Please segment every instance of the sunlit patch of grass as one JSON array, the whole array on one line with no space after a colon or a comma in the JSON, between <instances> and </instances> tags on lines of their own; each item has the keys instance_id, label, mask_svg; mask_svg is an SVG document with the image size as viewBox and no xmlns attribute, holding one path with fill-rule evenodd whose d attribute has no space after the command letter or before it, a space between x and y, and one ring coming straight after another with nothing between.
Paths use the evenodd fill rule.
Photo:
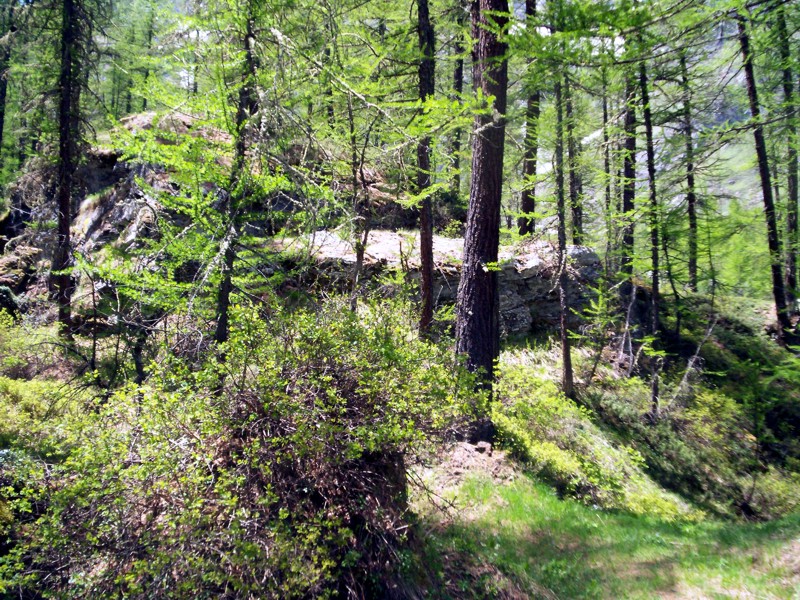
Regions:
<instances>
[{"instance_id":1,"label":"sunlit patch of grass","mask_svg":"<svg viewBox=\"0 0 800 600\"><path fill-rule=\"evenodd\" d=\"M534 598L681 598L720 597L794 598L800 591L800 575L785 558L800 537L800 514L763 524L731 523L709 520L697 523L664 521L654 518L597 510L569 499L561 500L547 487L524 477L501 487L488 479L472 478L462 486L462 502L483 504L490 507L472 519L458 519L434 529L435 533L429 540L439 556L458 554L472 556L476 562L491 565ZM478 593L462 597L484 597Z\"/></svg>"}]
</instances>

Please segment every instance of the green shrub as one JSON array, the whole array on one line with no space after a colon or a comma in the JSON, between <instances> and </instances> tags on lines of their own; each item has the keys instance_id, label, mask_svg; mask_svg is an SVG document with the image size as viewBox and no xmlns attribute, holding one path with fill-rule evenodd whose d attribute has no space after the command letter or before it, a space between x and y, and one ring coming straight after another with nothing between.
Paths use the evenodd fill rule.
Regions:
<instances>
[{"instance_id":1,"label":"green shrub","mask_svg":"<svg viewBox=\"0 0 800 600\"><path fill-rule=\"evenodd\" d=\"M358 314L333 301L315 312L274 310L268 323L251 307L236 307L224 365L211 356L201 370L174 358L162 364L145 387L124 389L70 426L67 443L72 450L64 462L51 468L44 514L21 532L19 542L0 569L0 580L16 593L37 588L62 598L252 598L327 597L335 592L380 595L399 569L396 557L405 537L405 463L471 409L473 381L454 364L450 350L418 339L412 332L408 306L362 304Z\"/></svg>"},{"instance_id":2,"label":"green shrub","mask_svg":"<svg viewBox=\"0 0 800 600\"><path fill-rule=\"evenodd\" d=\"M65 414L75 403L75 398L66 398L63 386L57 382L41 380L23 381L0 376L0 413L3 417L0 421L0 449L18 448L40 457L52 457L61 451L60 447L63 442L57 425Z\"/></svg>"},{"instance_id":3,"label":"green shrub","mask_svg":"<svg viewBox=\"0 0 800 600\"><path fill-rule=\"evenodd\" d=\"M663 492L643 474L644 458L637 450L610 438L593 423L590 411L563 396L552 381L537 376L535 367L527 365L502 365L498 386L498 399L493 415L501 444L505 446L533 472L557 489L560 493L574 496L586 503L669 519L690 516L690 509L675 497Z\"/></svg>"}]
</instances>

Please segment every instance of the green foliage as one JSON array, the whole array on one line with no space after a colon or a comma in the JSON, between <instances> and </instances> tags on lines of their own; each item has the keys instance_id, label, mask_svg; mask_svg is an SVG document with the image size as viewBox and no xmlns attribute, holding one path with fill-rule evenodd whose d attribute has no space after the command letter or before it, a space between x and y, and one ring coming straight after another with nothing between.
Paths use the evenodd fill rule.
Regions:
<instances>
[{"instance_id":1,"label":"green foliage","mask_svg":"<svg viewBox=\"0 0 800 600\"><path fill-rule=\"evenodd\" d=\"M609 443L608 437L593 421L590 411L563 396L554 382L539 377L531 367L523 365L502 365L497 392L500 402L495 407L493 416L501 442L534 473L553 486L562 494L574 496L589 504L626 510L638 514L655 515L665 519L684 518L690 515L690 510L682 502L658 489L644 473L644 459L636 449L619 443Z\"/></svg>"},{"instance_id":2,"label":"green foliage","mask_svg":"<svg viewBox=\"0 0 800 600\"><path fill-rule=\"evenodd\" d=\"M396 573L395 552L404 539L405 462L469 411L474 381L457 369L448 351L411 336L412 317L406 305L363 304L358 315L333 300L316 311L285 311L273 306L269 322L254 307L237 306L224 368L212 355L199 370L175 357L160 367L145 386L122 388L103 405L67 424L65 446L71 450L63 462L49 466L49 485L43 490L41 480L27 480L26 489L40 491L47 509L18 535L17 544L0 565L0 578L7 592L45 587L46 593L68 598L149 597L157 590L160 597L327 597L343 586L377 593ZM224 388L218 388L223 368L228 378ZM59 578L38 578L45 572L59 572Z\"/></svg>"},{"instance_id":3,"label":"green foliage","mask_svg":"<svg viewBox=\"0 0 800 600\"><path fill-rule=\"evenodd\" d=\"M652 477L666 488L679 493L705 509L721 515L737 514L750 517L769 518L789 513L800 505L800 492L792 485L797 475L764 465L763 446L764 440L753 417L753 403L740 396L738 401L722 392L695 384L695 390L684 406L666 405L659 420L653 424L648 417L649 407L646 386L619 385L615 382L605 381L603 390L595 390L589 396L591 404L608 424L641 453ZM758 491L761 485L781 491L771 498L768 492ZM662 399L669 396L662 390Z\"/></svg>"},{"instance_id":4,"label":"green foliage","mask_svg":"<svg viewBox=\"0 0 800 600\"><path fill-rule=\"evenodd\" d=\"M57 368L58 364L68 360L60 351L57 344L57 338L51 329L33 326L22 321L17 321L6 311L0 309L0 376L16 379L31 379L35 376Z\"/></svg>"},{"instance_id":5,"label":"green foliage","mask_svg":"<svg viewBox=\"0 0 800 600\"><path fill-rule=\"evenodd\" d=\"M443 520L435 511L424 519L428 533L425 549L430 570L437 575L430 598L486 599L507 597L584 599L619 598L651 599L675 595L688 598L705 598L755 595L767 598L792 598L798 581L793 570L795 541L800 529L800 520L795 514L766 524L744 523L724 523L712 520L694 522L662 520L656 517L601 511L569 499L559 499L549 487L523 476L505 485L485 478L469 478L459 490L460 511Z\"/></svg>"},{"instance_id":6,"label":"green foliage","mask_svg":"<svg viewBox=\"0 0 800 600\"><path fill-rule=\"evenodd\" d=\"M12 448L21 448L40 457L52 457L58 454L64 441L58 434L56 424L60 421L64 414L75 402L65 398L63 386L57 382L40 380L27 381L10 379L0 376L0 412L4 416L0 424L0 450Z\"/></svg>"}]
</instances>

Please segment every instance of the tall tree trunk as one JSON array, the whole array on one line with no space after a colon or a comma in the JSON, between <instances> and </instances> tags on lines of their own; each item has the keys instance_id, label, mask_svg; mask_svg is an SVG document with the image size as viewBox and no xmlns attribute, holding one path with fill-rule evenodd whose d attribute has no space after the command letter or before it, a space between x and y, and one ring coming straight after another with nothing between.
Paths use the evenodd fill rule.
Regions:
<instances>
[{"instance_id":1,"label":"tall tree trunk","mask_svg":"<svg viewBox=\"0 0 800 600\"><path fill-rule=\"evenodd\" d=\"M697 201L695 179L695 168L691 92L685 54L680 53L681 83L683 98L682 102L683 124L686 151L686 180L687 190L686 194L689 232L688 233L688 259L689 289L694 292L698 292L698 234L697 211Z\"/></svg>"},{"instance_id":2,"label":"tall tree trunk","mask_svg":"<svg viewBox=\"0 0 800 600\"><path fill-rule=\"evenodd\" d=\"M422 305L419 326L421 335L428 333L433 317L433 232L431 198L427 195L422 202L420 213L420 240L421 286ZM435 70L435 37L429 14L428 0L417 0L418 14L418 32L420 59L418 68L419 84L419 97L423 104L434 94ZM430 137L426 136L418 142L417 151L418 168L417 173L417 193L423 193L431 184Z\"/></svg>"},{"instance_id":3,"label":"tall tree trunk","mask_svg":"<svg viewBox=\"0 0 800 600\"><path fill-rule=\"evenodd\" d=\"M659 263L659 210L657 194L654 140L653 133L652 113L650 103L648 75L645 63L642 60L639 64L639 83L643 118L645 129L647 171L648 175L649 203L649 220L651 251L652 286L650 298L650 333L656 337L660 331L659 316L660 274ZM651 410L653 418L657 418L659 414L659 380L657 362L654 358L651 373ZM657 346L657 340L653 344Z\"/></svg>"},{"instance_id":4,"label":"tall tree trunk","mask_svg":"<svg viewBox=\"0 0 800 600\"><path fill-rule=\"evenodd\" d=\"M736 18L752 120L752 126L759 170L767 231L767 238L770 257L773 293L779 326L778 337L779 342L785 342L786 333L791 327L786 304L786 296L783 275L781 246L775 208L773 199L766 145L761 117L749 35L747 29L747 17L738 13Z\"/></svg>"},{"instance_id":5,"label":"tall tree trunk","mask_svg":"<svg viewBox=\"0 0 800 600\"><path fill-rule=\"evenodd\" d=\"M797 261L798 239L798 142L796 112L794 94L794 76L791 66L790 38L787 29L785 14L785 7L781 6L777 13L777 26L782 66L782 81L785 107L787 150L787 250L786 254L787 296L792 312L797 296Z\"/></svg>"},{"instance_id":6,"label":"tall tree trunk","mask_svg":"<svg viewBox=\"0 0 800 600\"><path fill-rule=\"evenodd\" d=\"M633 216L636 186L636 137L635 88L634 78L629 75L626 79L623 143L622 220L622 232L620 266L622 276L629 281L622 286L623 296L631 290L630 280L633 273L634 233L634 221Z\"/></svg>"},{"instance_id":7,"label":"tall tree trunk","mask_svg":"<svg viewBox=\"0 0 800 600\"><path fill-rule=\"evenodd\" d=\"M2 14L2 33L5 38L4 42L0 42L0 170L3 164L2 157L3 137L4 129L7 97L9 69L10 63L12 44L10 35L14 30L14 3L7 2Z\"/></svg>"},{"instance_id":8,"label":"tall tree trunk","mask_svg":"<svg viewBox=\"0 0 800 600\"><path fill-rule=\"evenodd\" d=\"M580 174L578 168L580 142L576 139L575 128L575 118L572 91L568 75L565 75L563 86L564 105L566 112L566 125L569 183L569 195L571 214L571 231L573 244L578 245L583 244L583 211L582 207Z\"/></svg>"},{"instance_id":9,"label":"tall tree trunk","mask_svg":"<svg viewBox=\"0 0 800 600\"><path fill-rule=\"evenodd\" d=\"M463 55L465 51L462 36L462 30L464 23L464 11L459 7L458 25L459 27L454 47L454 51L456 58L453 74L453 89L455 100L460 102L463 91L464 75L464 62ZM462 133L461 128L457 128L453 133L451 152L453 164L453 173L451 183L451 191L458 197L461 185L461 143Z\"/></svg>"},{"instance_id":10,"label":"tall tree trunk","mask_svg":"<svg viewBox=\"0 0 800 600\"><path fill-rule=\"evenodd\" d=\"M456 327L456 352L466 355L467 367L474 371L480 370L485 383L489 386L493 376L494 362L499 354L499 312L497 288L497 274L507 89L507 45L500 40L489 23L493 21L500 30L508 23L508 5L506 0L474 0L472 17L475 54L473 68L473 84L487 97L494 96L494 110L487 114L480 114L475 117L470 199L467 219L462 271L458 292Z\"/></svg>"},{"instance_id":11,"label":"tall tree trunk","mask_svg":"<svg viewBox=\"0 0 800 600\"><path fill-rule=\"evenodd\" d=\"M649 95L649 85L646 67L644 62L639 62L639 81L641 97L643 118L645 129L646 155L648 178L649 202L649 221L651 248L652 285L651 304L651 333L656 334L659 329L658 304L660 289L659 250L659 210L657 192L655 158L652 116Z\"/></svg>"},{"instance_id":12,"label":"tall tree trunk","mask_svg":"<svg viewBox=\"0 0 800 600\"><path fill-rule=\"evenodd\" d=\"M521 215L518 220L518 229L520 235L532 234L535 229L535 219L533 215L536 207L535 196L536 198L535 182L537 167L538 143L538 134L541 94L536 82L536 88L529 92L526 102L525 123L526 130L524 142L523 171L524 185L521 195L521 204L520 209ZM536 13L536 0L526 0L525 6L528 25L532 27ZM528 65L529 74L534 69L533 65Z\"/></svg>"},{"instance_id":13,"label":"tall tree trunk","mask_svg":"<svg viewBox=\"0 0 800 600\"><path fill-rule=\"evenodd\" d=\"M232 279L236 255L236 246L238 235L237 220L242 201L247 195L246 174L247 129L248 119L258 110L257 97L255 93L256 63L253 51L254 45L253 0L248 3L248 15L245 32L243 37L244 61L242 68L242 82L239 92L235 122L234 157L224 207L227 229L223 244L222 282L218 291L216 315L217 323L214 336L215 342L219 344L226 342L229 338L229 317L230 299L233 288ZM221 360L225 361L225 355L220 355Z\"/></svg>"},{"instance_id":14,"label":"tall tree trunk","mask_svg":"<svg viewBox=\"0 0 800 600\"><path fill-rule=\"evenodd\" d=\"M605 67L602 67L601 78L602 76L602 117L603 153L604 196L606 234L607 238L606 245L606 251L607 261L613 250L613 242L615 235L613 226L612 209L612 181L610 137L609 132L609 110L607 76L607 71Z\"/></svg>"},{"instance_id":15,"label":"tall tree trunk","mask_svg":"<svg viewBox=\"0 0 800 600\"><path fill-rule=\"evenodd\" d=\"M55 296L58 306L58 317L62 334L69 335L71 328L71 307L72 285L69 270L71 263L71 244L70 233L72 196L75 171L77 167L77 152L79 132L79 105L80 95L79 58L80 32L79 12L74 0L63 0L61 7L61 52L58 90L59 96L58 121L59 133L59 151L56 190L55 194L58 214L57 241L52 263L52 279L55 289Z\"/></svg>"},{"instance_id":16,"label":"tall tree trunk","mask_svg":"<svg viewBox=\"0 0 800 600\"><path fill-rule=\"evenodd\" d=\"M565 195L564 158L564 112L565 96L562 91L562 75L558 74L556 79L555 86L556 121L555 158L556 195L557 199L557 226L559 269L558 279L559 301L560 340L562 351L562 378L561 383L563 393L570 398L574 398L574 386L569 335L567 320L569 312L567 300L568 288L566 244L566 218Z\"/></svg>"}]
</instances>

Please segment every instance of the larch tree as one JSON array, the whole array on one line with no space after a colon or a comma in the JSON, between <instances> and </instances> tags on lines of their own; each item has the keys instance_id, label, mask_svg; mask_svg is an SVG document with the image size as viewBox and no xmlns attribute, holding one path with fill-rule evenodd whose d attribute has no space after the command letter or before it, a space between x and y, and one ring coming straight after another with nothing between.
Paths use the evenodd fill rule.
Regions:
<instances>
[{"instance_id":1,"label":"larch tree","mask_svg":"<svg viewBox=\"0 0 800 600\"><path fill-rule=\"evenodd\" d=\"M567 299L569 281L567 271L567 253L565 183L564 138L565 134L564 117L566 99L564 95L564 76L561 72L556 75L555 90L556 125L555 142L554 165L557 206L557 226L558 278L557 282L559 297L559 326L562 360L561 387L565 396L572 399L575 395L574 382L568 324L569 307Z\"/></svg>"},{"instance_id":2,"label":"larch tree","mask_svg":"<svg viewBox=\"0 0 800 600\"><path fill-rule=\"evenodd\" d=\"M781 64L781 71L786 137L786 223L787 227L786 260L787 298L793 311L797 295L798 207L798 140L795 99L795 75L792 65L791 38L786 21L786 6L780 6L776 13L776 32Z\"/></svg>"},{"instance_id":3,"label":"larch tree","mask_svg":"<svg viewBox=\"0 0 800 600\"><path fill-rule=\"evenodd\" d=\"M649 204L648 208L650 236L651 267L650 318L649 328L652 335L657 336L660 330L659 319L660 270L659 265L659 207L657 191L655 149L653 130L653 120L650 97L650 87L647 68L643 59L639 61L639 90L641 101L641 109L645 130L646 160L648 178ZM659 378L655 365L651 370L651 409L654 419L659 413Z\"/></svg>"},{"instance_id":4,"label":"larch tree","mask_svg":"<svg viewBox=\"0 0 800 600\"><path fill-rule=\"evenodd\" d=\"M785 342L786 333L791 327L786 300L786 289L784 284L783 261L780 238L765 137L760 105L748 24L750 15L748 9L742 9L746 12L735 14L738 31L738 38L745 76L745 81L751 117L751 123L758 166L767 232L767 236L774 303L779 327L777 335L779 341Z\"/></svg>"},{"instance_id":5,"label":"larch tree","mask_svg":"<svg viewBox=\"0 0 800 600\"><path fill-rule=\"evenodd\" d=\"M72 263L70 231L72 214L71 210L76 172L79 160L80 124L80 105L82 73L80 68L88 68L84 63L86 42L85 35L86 20L85 8L82 0L62 0L60 7L60 66L58 80L58 155L55 194L57 213L57 239L51 267L51 277L58 309L58 317L62 333L69 334L72 325L71 312L71 301L73 290L70 269Z\"/></svg>"},{"instance_id":6,"label":"larch tree","mask_svg":"<svg viewBox=\"0 0 800 600\"><path fill-rule=\"evenodd\" d=\"M491 110L482 112L475 116L470 196L465 236L462 271L458 291L456 315L456 352L465 355L468 369L480 372L484 382L490 387L494 371L494 363L499 354L499 308L497 281L505 127L505 118L507 99L507 44L500 38L508 20L508 5L506 0L479 0L473 3L472 26L474 42L473 69L473 83L480 98L493 98Z\"/></svg>"},{"instance_id":7,"label":"larch tree","mask_svg":"<svg viewBox=\"0 0 800 600\"><path fill-rule=\"evenodd\" d=\"M536 76L537 65L534 58L527 68L527 92L525 114L525 129L523 163L523 175L524 179L520 202L520 216L518 220L518 229L520 236L534 233L535 227L536 191L536 183L537 161L539 142L538 136L541 107L541 93ZM526 20L528 27L532 29L535 25L536 9L536 0L526 0L525 5Z\"/></svg>"},{"instance_id":8,"label":"larch tree","mask_svg":"<svg viewBox=\"0 0 800 600\"><path fill-rule=\"evenodd\" d=\"M246 0L243 29L240 35L241 50L242 55L239 90L235 108L235 118L233 134L234 142L234 155L227 189L223 194L223 202L222 211L225 215L226 230L223 238L221 250L223 254L222 279L217 295L216 324L214 339L216 343L221 344L227 341L229 336L229 316L230 300L233 289L232 281L238 237L238 220L242 205L249 195L250 190L247 160L248 140L248 124L258 110L256 59L255 50L255 8L256 0Z\"/></svg>"},{"instance_id":9,"label":"larch tree","mask_svg":"<svg viewBox=\"0 0 800 600\"><path fill-rule=\"evenodd\" d=\"M420 210L419 223L420 235L421 289L422 304L419 327L421 333L426 334L431 326L433 315L433 230L432 202L430 195L425 192L431 186L431 137L425 133L417 144L417 167L416 182L417 192L424 194ZM422 106L421 110L425 110L425 102L434 95L435 87L435 35L430 16L428 0L417 0L419 53L418 77L419 97Z\"/></svg>"},{"instance_id":10,"label":"larch tree","mask_svg":"<svg viewBox=\"0 0 800 600\"><path fill-rule=\"evenodd\" d=\"M682 94L681 110L682 124L682 132L685 142L685 173L688 228L688 279L689 289L694 292L698 292L698 238L697 199L695 165L695 153L694 132L692 112L692 94L685 52L681 52L679 57L680 73L680 83Z\"/></svg>"}]
</instances>

